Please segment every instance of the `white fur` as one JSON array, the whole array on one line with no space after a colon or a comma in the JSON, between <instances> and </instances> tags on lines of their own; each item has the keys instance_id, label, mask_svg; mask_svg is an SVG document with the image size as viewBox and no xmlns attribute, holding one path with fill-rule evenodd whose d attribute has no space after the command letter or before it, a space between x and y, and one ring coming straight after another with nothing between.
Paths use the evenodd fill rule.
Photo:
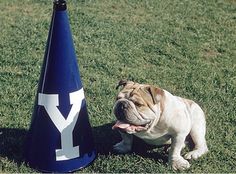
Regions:
<instances>
[{"instance_id":1,"label":"white fur","mask_svg":"<svg viewBox=\"0 0 236 174\"><path fill-rule=\"evenodd\" d=\"M208 150L205 138L206 128L205 116L202 110L199 105L192 101L184 99L180 97L175 96L164 90L164 95L163 99L164 101L163 110L160 114L160 105L155 105L152 107L156 108L156 117L147 131L139 132L132 134L142 139L149 144L155 145L170 144L171 142L171 148L169 152L169 164L176 170L183 170L188 168L191 166L187 160L192 159L196 159L205 154ZM122 133L122 141L114 146L114 150L120 153L126 153L131 150L132 144L132 135ZM181 151L185 144L185 140L188 133L191 136L195 145L193 150L189 152L185 155L185 160L181 155Z\"/></svg>"}]
</instances>

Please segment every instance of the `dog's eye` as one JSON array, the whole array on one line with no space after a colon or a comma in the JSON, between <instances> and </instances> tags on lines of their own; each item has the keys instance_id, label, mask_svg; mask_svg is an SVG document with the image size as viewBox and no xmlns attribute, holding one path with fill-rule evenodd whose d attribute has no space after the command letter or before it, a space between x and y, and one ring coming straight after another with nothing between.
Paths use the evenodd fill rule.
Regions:
<instances>
[{"instance_id":1,"label":"dog's eye","mask_svg":"<svg viewBox=\"0 0 236 174\"><path fill-rule=\"evenodd\" d=\"M139 101L134 101L134 104L139 107L144 106L142 105L144 104Z\"/></svg>"},{"instance_id":2,"label":"dog's eye","mask_svg":"<svg viewBox=\"0 0 236 174\"><path fill-rule=\"evenodd\" d=\"M117 100L121 99L121 97L119 96L117 96L116 99Z\"/></svg>"}]
</instances>

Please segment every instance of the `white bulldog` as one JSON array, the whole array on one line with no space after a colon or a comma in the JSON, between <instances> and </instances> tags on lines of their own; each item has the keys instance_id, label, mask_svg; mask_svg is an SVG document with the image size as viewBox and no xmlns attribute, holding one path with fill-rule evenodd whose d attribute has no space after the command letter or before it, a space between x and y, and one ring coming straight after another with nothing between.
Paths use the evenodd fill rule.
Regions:
<instances>
[{"instance_id":1,"label":"white bulldog","mask_svg":"<svg viewBox=\"0 0 236 174\"><path fill-rule=\"evenodd\" d=\"M123 89L118 94L117 99L114 105L114 113L117 119L116 123L111 129L118 129L122 137L122 141L113 146L114 150L119 153L126 153L132 150L133 135L142 139L147 143L153 145L158 145L171 144L168 157L169 163L173 168L175 170L183 170L191 167L187 160L196 159L205 154L208 150L205 138L206 128L206 123L204 114L201 108L194 101L175 96L165 90L150 85L140 84L130 81L121 80L116 88L123 85ZM181 155L181 151L185 146L185 140L188 135L190 135L194 144L194 149L186 154L183 159Z\"/></svg>"}]
</instances>

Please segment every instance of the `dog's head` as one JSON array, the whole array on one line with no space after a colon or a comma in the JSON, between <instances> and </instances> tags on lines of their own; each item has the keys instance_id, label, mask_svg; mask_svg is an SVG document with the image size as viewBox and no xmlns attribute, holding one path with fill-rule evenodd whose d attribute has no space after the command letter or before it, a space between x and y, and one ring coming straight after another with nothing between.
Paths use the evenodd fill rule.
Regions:
<instances>
[{"instance_id":1,"label":"dog's head","mask_svg":"<svg viewBox=\"0 0 236 174\"><path fill-rule=\"evenodd\" d=\"M118 129L127 133L131 134L147 130L154 121L154 120L159 119L161 113L162 107L161 101L165 92L161 89L150 85L141 84L130 81L121 80L118 85L117 88L120 86L123 86L123 89L118 93L114 107L114 113L117 119L116 123L113 127L113 129Z\"/></svg>"}]
</instances>

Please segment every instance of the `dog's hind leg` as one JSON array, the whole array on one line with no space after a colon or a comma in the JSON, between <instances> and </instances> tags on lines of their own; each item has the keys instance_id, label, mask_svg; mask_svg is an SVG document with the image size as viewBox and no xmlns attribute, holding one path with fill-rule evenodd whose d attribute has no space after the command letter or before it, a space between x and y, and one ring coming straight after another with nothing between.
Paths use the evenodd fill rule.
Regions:
<instances>
[{"instance_id":1,"label":"dog's hind leg","mask_svg":"<svg viewBox=\"0 0 236 174\"><path fill-rule=\"evenodd\" d=\"M196 104L194 104L191 109L192 109L192 127L190 133L190 135L193 141L194 145L194 146L193 150L189 152L184 156L186 160L187 159L196 159L203 155L203 154L207 153L208 150L205 138L206 131L206 127L205 116L201 108Z\"/></svg>"}]
</instances>

